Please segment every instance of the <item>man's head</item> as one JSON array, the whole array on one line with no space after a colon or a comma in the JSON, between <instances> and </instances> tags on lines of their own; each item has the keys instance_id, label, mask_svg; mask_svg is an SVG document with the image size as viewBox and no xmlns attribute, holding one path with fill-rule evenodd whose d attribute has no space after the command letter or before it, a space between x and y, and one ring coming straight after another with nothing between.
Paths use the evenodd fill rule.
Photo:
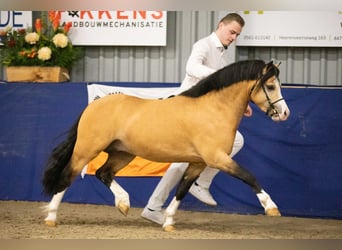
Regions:
<instances>
[{"instance_id":1,"label":"man's head","mask_svg":"<svg viewBox=\"0 0 342 250\"><path fill-rule=\"evenodd\" d=\"M240 34L245 24L244 20L239 14L235 13L229 13L220 20L218 24L217 28L215 32L218 37L223 45L225 46L229 46L232 42L236 40L236 39Z\"/></svg>"}]
</instances>

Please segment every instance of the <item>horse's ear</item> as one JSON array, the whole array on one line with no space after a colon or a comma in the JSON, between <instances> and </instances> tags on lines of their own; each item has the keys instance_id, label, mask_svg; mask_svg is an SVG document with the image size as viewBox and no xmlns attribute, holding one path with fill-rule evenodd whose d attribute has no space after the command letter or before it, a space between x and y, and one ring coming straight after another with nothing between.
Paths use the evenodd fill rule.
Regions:
<instances>
[{"instance_id":1,"label":"horse's ear","mask_svg":"<svg viewBox=\"0 0 342 250\"><path fill-rule=\"evenodd\" d=\"M269 61L266 65L266 68L269 69L273 64L273 60Z\"/></svg>"},{"instance_id":2,"label":"horse's ear","mask_svg":"<svg viewBox=\"0 0 342 250\"><path fill-rule=\"evenodd\" d=\"M275 65L278 69L281 63L281 61L280 61L276 64Z\"/></svg>"}]
</instances>

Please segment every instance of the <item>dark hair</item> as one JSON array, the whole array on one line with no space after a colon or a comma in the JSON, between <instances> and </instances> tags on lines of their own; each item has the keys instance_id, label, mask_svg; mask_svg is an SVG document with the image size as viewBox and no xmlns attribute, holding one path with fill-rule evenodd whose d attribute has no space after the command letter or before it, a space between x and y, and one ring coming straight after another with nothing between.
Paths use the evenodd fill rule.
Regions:
<instances>
[{"instance_id":1,"label":"dark hair","mask_svg":"<svg viewBox=\"0 0 342 250\"><path fill-rule=\"evenodd\" d=\"M245 23L244 19L238 14L236 13L230 13L228 14L222 18L221 19L219 22L219 23L223 22L225 24L235 21L242 27L244 27Z\"/></svg>"},{"instance_id":2,"label":"dark hair","mask_svg":"<svg viewBox=\"0 0 342 250\"><path fill-rule=\"evenodd\" d=\"M191 88L179 94L179 95L191 97L198 97L206 94L211 91L218 91L233 84L246 80L259 80L255 88L256 92L271 76L275 75L277 78L279 74L279 70L272 62L266 63L262 60L247 60L233 63L217 71L205 78L201 80L195 85ZM266 72L267 73L263 74L263 69L265 68Z\"/></svg>"}]
</instances>

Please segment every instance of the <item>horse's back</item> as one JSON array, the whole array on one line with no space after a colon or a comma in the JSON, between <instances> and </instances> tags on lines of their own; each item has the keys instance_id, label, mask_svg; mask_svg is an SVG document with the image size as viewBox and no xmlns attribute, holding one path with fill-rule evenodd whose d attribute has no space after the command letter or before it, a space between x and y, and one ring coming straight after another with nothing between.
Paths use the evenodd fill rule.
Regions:
<instances>
[{"instance_id":1,"label":"horse's back","mask_svg":"<svg viewBox=\"0 0 342 250\"><path fill-rule=\"evenodd\" d=\"M172 151L172 148L178 147L182 140L188 140L184 127L184 121L181 117L183 111L177 99L147 99L121 94L109 95L101 98L89 104L85 110L80 121L81 131L82 135L87 137L92 136L97 140L116 141L120 142L121 147L126 149L132 153L148 158L147 152L147 148L157 151L161 157L168 152Z\"/></svg>"}]
</instances>

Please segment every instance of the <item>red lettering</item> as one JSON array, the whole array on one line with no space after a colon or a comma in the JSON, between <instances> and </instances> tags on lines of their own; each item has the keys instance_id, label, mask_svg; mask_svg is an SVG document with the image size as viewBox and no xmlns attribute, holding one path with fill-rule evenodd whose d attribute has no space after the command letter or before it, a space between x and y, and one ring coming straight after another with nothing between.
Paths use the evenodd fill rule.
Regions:
<instances>
[{"instance_id":1,"label":"red lettering","mask_svg":"<svg viewBox=\"0 0 342 250\"><path fill-rule=\"evenodd\" d=\"M133 11L133 19L137 19L138 15L139 12L140 16L144 19L146 19L146 11Z\"/></svg>"},{"instance_id":2,"label":"red lettering","mask_svg":"<svg viewBox=\"0 0 342 250\"><path fill-rule=\"evenodd\" d=\"M125 11L117 11L117 19L128 19L128 16L123 14Z\"/></svg>"},{"instance_id":3,"label":"red lettering","mask_svg":"<svg viewBox=\"0 0 342 250\"><path fill-rule=\"evenodd\" d=\"M97 12L91 11L80 11L80 19L94 19L94 15L95 17L96 15L99 20L103 19L107 19L111 20L116 17L116 19L121 20L125 20L132 19L136 20L138 19L145 20L149 18L151 18L157 20L162 19L164 14L163 11L113 11L95 11Z\"/></svg>"},{"instance_id":4,"label":"red lettering","mask_svg":"<svg viewBox=\"0 0 342 250\"><path fill-rule=\"evenodd\" d=\"M98 14L99 19L102 19L102 16L105 15L106 15L108 19L112 19L112 17L109 11L99 11Z\"/></svg>"},{"instance_id":5,"label":"red lettering","mask_svg":"<svg viewBox=\"0 0 342 250\"><path fill-rule=\"evenodd\" d=\"M163 16L163 11L157 11L151 15L153 17L151 18L157 19L161 19Z\"/></svg>"},{"instance_id":6,"label":"red lettering","mask_svg":"<svg viewBox=\"0 0 342 250\"><path fill-rule=\"evenodd\" d=\"M92 15L91 11L80 11L80 19L84 19L84 18L86 14L88 15L89 19L94 19L93 15Z\"/></svg>"}]
</instances>

